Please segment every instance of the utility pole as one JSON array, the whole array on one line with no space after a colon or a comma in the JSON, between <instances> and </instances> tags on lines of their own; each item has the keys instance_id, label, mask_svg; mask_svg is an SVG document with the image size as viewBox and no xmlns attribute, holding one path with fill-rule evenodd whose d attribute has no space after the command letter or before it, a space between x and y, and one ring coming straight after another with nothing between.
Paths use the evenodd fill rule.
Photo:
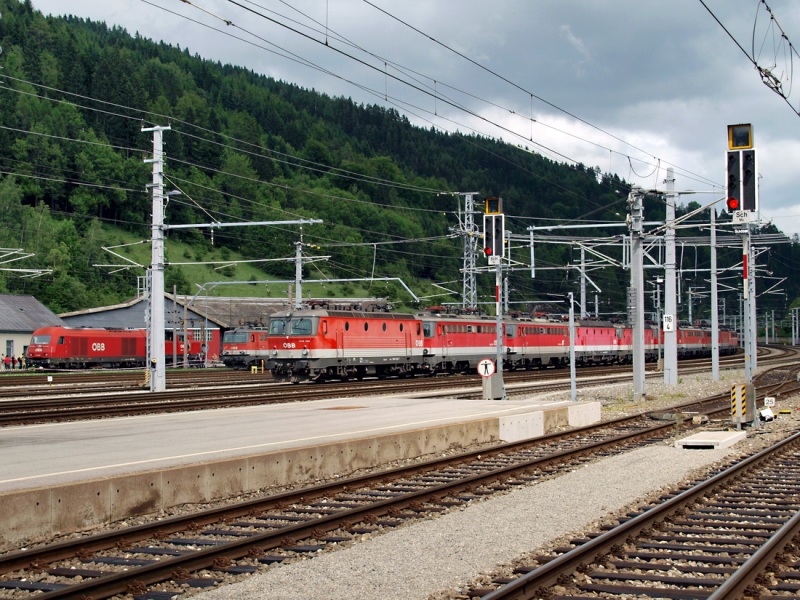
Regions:
<instances>
[{"instance_id":1,"label":"utility pole","mask_svg":"<svg viewBox=\"0 0 800 600\"><path fill-rule=\"evenodd\" d=\"M580 271L581 275L580 284L580 318L584 318L587 314L586 303L586 275L585 252L585 248L581 245L581 266Z\"/></svg>"},{"instance_id":2,"label":"utility pole","mask_svg":"<svg viewBox=\"0 0 800 600\"><path fill-rule=\"evenodd\" d=\"M302 285L303 274L302 269L302 227L300 230L300 240L295 243L296 248L295 259L295 296L294 307L297 311L302 308L302 302L303 298Z\"/></svg>"},{"instance_id":3,"label":"utility pole","mask_svg":"<svg viewBox=\"0 0 800 600\"><path fill-rule=\"evenodd\" d=\"M153 155L151 159L145 159L144 163L152 163L152 220L151 249L149 323L150 391L155 392L164 391L166 378L165 365L164 267L164 203L163 180L164 157L163 148L163 132L172 128L168 126L157 126L150 128L142 128L142 132L153 132Z\"/></svg>"},{"instance_id":4,"label":"utility pole","mask_svg":"<svg viewBox=\"0 0 800 600\"><path fill-rule=\"evenodd\" d=\"M484 217L484 251L488 259L488 265L495 265L495 291L496 329L496 371L489 379L489 384L485 389L484 394L491 397L486 399L507 400L503 377L503 359L504 339L502 318L503 314L502 291L502 262L505 255L505 225L502 198L496 197L485 198Z\"/></svg>"},{"instance_id":5,"label":"utility pole","mask_svg":"<svg viewBox=\"0 0 800 600\"><path fill-rule=\"evenodd\" d=\"M633 332L633 401L642 401L645 397L645 365L644 306L643 247L642 243L643 231L643 193L641 188L634 187L629 194L630 217L629 224L631 235L631 277L629 299L631 305Z\"/></svg>"},{"instance_id":6,"label":"utility pole","mask_svg":"<svg viewBox=\"0 0 800 600\"><path fill-rule=\"evenodd\" d=\"M677 385L678 379L677 352L677 336L676 271L675 226L676 205L674 189L674 170L670 167L667 172L665 247L664 282L665 287L664 296L664 337L663 341L664 351L664 385Z\"/></svg>"},{"instance_id":7,"label":"utility pole","mask_svg":"<svg viewBox=\"0 0 800 600\"><path fill-rule=\"evenodd\" d=\"M750 247L750 229L748 224L744 228L741 232L742 242L742 248L743 316L743 327L745 342L745 377L746 383L751 384L753 377L754 365L752 357L755 354L757 345L754 339L756 337L754 301L753 300L753 291L750 280L751 274L751 269L749 265Z\"/></svg>"},{"instance_id":8,"label":"utility pole","mask_svg":"<svg viewBox=\"0 0 800 600\"><path fill-rule=\"evenodd\" d=\"M716 209L712 206L710 209L710 225L711 229L710 233L711 271L711 306L712 340L711 344L712 350L712 381L719 381L719 327L718 304L717 275L716 223Z\"/></svg>"},{"instance_id":9,"label":"utility pole","mask_svg":"<svg viewBox=\"0 0 800 600\"><path fill-rule=\"evenodd\" d=\"M475 223L474 214L475 210L474 203L474 197L477 193L464 193L465 202L463 218L460 232L463 237L462 293L462 309L476 309L478 305L478 299L476 273L476 257L478 249L478 229Z\"/></svg>"}]
</instances>

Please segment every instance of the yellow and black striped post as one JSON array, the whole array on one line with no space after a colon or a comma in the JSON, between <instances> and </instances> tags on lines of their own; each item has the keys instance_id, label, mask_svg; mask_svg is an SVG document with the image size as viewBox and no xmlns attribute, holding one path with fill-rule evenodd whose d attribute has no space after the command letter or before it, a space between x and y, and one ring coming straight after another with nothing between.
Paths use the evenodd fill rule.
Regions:
<instances>
[{"instance_id":1,"label":"yellow and black striped post","mask_svg":"<svg viewBox=\"0 0 800 600\"><path fill-rule=\"evenodd\" d=\"M734 384L731 388L731 414L733 422L739 425L746 423L753 422L757 417L755 409L755 390L753 384Z\"/></svg>"}]
</instances>

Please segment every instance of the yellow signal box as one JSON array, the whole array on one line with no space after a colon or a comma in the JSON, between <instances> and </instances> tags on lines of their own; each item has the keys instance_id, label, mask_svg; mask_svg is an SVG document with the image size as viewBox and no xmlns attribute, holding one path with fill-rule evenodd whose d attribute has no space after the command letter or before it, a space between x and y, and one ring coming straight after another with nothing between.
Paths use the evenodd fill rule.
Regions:
<instances>
[{"instance_id":1,"label":"yellow signal box","mask_svg":"<svg viewBox=\"0 0 800 600\"><path fill-rule=\"evenodd\" d=\"M502 198L498 197L486 197L485 200L485 209L484 213L488 215L497 215L503 213Z\"/></svg>"},{"instance_id":2,"label":"yellow signal box","mask_svg":"<svg viewBox=\"0 0 800 600\"><path fill-rule=\"evenodd\" d=\"M728 125L728 144L729 150L734 150L749 149L753 148L753 130L751 124L738 124L736 125Z\"/></svg>"}]
</instances>

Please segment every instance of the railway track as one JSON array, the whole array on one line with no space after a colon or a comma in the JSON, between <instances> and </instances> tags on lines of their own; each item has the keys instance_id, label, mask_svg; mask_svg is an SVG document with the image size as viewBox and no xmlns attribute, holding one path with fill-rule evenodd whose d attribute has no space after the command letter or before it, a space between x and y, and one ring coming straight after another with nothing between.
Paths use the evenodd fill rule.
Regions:
<instances>
[{"instance_id":1,"label":"railway track","mask_svg":"<svg viewBox=\"0 0 800 600\"><path fill-rule=\"evenodd\" d=\"M549 477L561 470L572 469L600 453L607 455L662 440L674 433L675 423L655 422L639 414L596 426L478 451L385 472L326 484L175 518L0 556L0 589L13 589L19 598L24 591L40 599L81 597L106 598L119 594L174 593L183 586L198 587L216 584L221 573L248 573L298 554L312 555L323 548L380 529L389 529L480 497Z\"/></svg>"},{"instance_id":2,"label":"railway track","mask_svg":"<svg viewBox=\"0 0 800 600\"><path fill-rule=\"evenodd\" d=\"M94 369L83 371L47 371L43 370L18 372L0 372L0 398L19 396L28 390L42 394L49 393L55 394L77 388L84 392L133 389L138 390L146 388L144 371L140 369L123 371ZM268 371L253 373L247 371L222 368L167 370L167 387L172 387L228 385L232 383L272 383L272 377ZM797 351L791 347L760 347L759 355L775 361L778 357L789 358L795 356ZM548 368L531 371L505 371L505 376L510 378L523 377L551 377L553 373L563 372L567 369ZM619 368L614 365L599 365L579 368L580 372L607 372L609 368ZM724 366L737 365L742 361L741 355L720 357L720 364ZM690 367L700 364L708 364L708 359L688 359L680 362ZM326 382L326 386L348 385L348 382ZM656 366L650 362L647 366L648 371L656 371ZM458 375L436 377L458 377Z\"/></svg>"},{"instance_id":3,"label":"railway track","mask_svg":"<svg viewBox=\"0 0 800 600\"><path fill-rule=\"evenodd\" d=\"M148 391L101 387L94 384L65 382L55 389L37 384L13 387L6 397L0 400L0 426L55 422L70 420L104 418L263 404L303 401L329 398L334 390L337 395L351 397L398 393L434 395L458 394L461 399L482 398L482 389L475 376L456 376L394 380L376 380L329 385L301 385L265 383L262 376L238 371L229 371L198 378L191 373L173 377L175 388L153 394ZM506 385L516 394L568 390L569 382L562 378L553 382L554 370L509 372L504 375ZM630 381L630 368L626 366L584 367L577 376L580 385L596 385L599 377L604 384ZM708 360L683 362L682 373L707 372ZM661 374L651 368L646 376L656 379ZM772 360L786 360L782 352ZM116 385L124 378L124 374L118 377Z\"/></svg>"},{"instance_id":4,"label":"railway track","mask_svg":"<svg viewBox=\"0 0 800 600\"><path fill-rule=\"evenodd\" d=\"M186 590L214 585L227 573L249 574L297 555L310 557L324 549L378 530L385 530L484 497L569 471L586 461L658 442L675 435L676 422L654 421L645 415L635 415L596 425L516 443L484 449L370 475L324 484L145 524L7 554L0 556L0 589L13 590L14 598L106 598L121 594L151 598L168 597ZM685 405L683 410L715 416L729 414L729 397L725 395ZM773 375L773 386L796 382L795 371L784 369L781 375Z\"/></svg>"},{"instance_id":5,"label":"railway track","mask_svg":"<svg viewBox=\"0 0 800 600\"><path fill-rule=\"evenodd\" d=\"M800 432L685 490L668 494L662 501L620 522L613 528L574 540L569 548L539 557L536 563L518 568L519 577L487 588L471 590L471 595L487 600L527 600L537 598L564 600L598 596L607 599L651 598L733 600L744 598L795 598L800 585L800 573L797 568L795 539L800 533Z\"/></svg>"}]
</instances>

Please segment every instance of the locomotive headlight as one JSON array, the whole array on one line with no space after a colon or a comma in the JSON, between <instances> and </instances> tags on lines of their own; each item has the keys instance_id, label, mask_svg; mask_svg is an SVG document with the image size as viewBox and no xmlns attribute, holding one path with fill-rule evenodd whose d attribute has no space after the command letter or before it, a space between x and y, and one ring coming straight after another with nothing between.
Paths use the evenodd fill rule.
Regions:
<instances>
[{"instance_id":1,"label":"locomotive headlight","mask_svg":"<svg viewBox=\"0 0 800 600\"><path fill-rule=\"evenodd\" d=\"M303 351L302 349L302 354L303 356L307 356L309 353L308 349L304 347Z\"/></svg>"},{"instance_id":2,"label":"locomotive headlight","mask_svg":"<svg viewBox=\"0 0 800 600\"><path fill-rule=\"evenodd\" d=\"M272 355L275 356L277 356L277 350L275 349L272 350Z\"/></svg>"}]
</instances>

